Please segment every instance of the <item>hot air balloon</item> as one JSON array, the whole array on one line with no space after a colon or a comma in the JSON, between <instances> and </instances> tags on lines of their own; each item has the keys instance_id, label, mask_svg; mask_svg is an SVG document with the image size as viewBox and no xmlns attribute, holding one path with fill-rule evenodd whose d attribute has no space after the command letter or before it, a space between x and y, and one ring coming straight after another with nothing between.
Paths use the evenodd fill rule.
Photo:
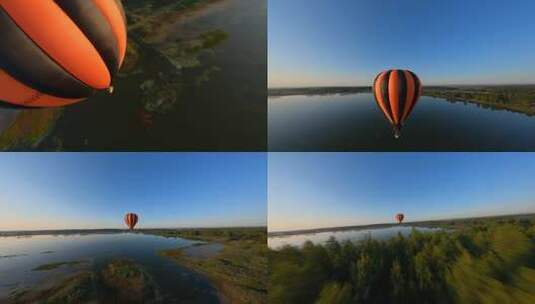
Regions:
<instances>
[{"instance_id":1,"label":"hot air balloon","mask_svg":"<svg viewBox=\"0 0 535 304\"><path fill-rule=\"evenodd\" d=\"M101 90L112 91L112 80L122 64L125 56L127 41L126 20L123 8L120 0L51 0L29 1L0 0L0 35L2 42L0 49L0 101L27 107L51 107L68 105L82 100Z\"/></svg>"},{"instance_id":2,"label":"hot air balloon","mask_svg":"<svg viewBox=\"0 0 535 304\"><path fill-rule=\"evenodd\" d=\"M396 214L395 218L399 225L400 224L403 222L404 218L404 214L400 213Z\"/></svg>"},{"instance_id":3,"label":"hot air balloon","mask_svg":"<svg viewBox=\"0 0 535 304\"><path fill-rule=\"evenodd\" d=\"M421 83L419 79L413 72L406 70L389 70L381 73L376 77L373 86L373 90L377 104L385 116L392 125L395 138L399 138L401 133L401 128L410 114L418 100L421 94Z\"/></svg>"},{"instance_id":4,"label":"hot air balloon","mask_svg":"<svg viewBox=\"0 0 535 304\"><path fill-rule=\"evenodd\" d=\"M138 217L137 214L133 213L127 213L124 218L125 224L128 226L130 230L133 230L138 221Z\"/></svg>"}]
</instances>

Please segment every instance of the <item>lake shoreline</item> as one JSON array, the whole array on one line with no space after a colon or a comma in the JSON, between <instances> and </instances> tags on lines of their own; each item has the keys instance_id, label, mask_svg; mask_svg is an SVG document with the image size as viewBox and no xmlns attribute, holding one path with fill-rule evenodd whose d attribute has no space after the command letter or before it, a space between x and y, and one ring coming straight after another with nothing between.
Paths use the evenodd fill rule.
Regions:
<instances>
[{"instance_id":1,"label":"lake shoreline","mask_svg":"<svg viewBox=\"0 0 535 304\"><path fill-rule=\"evenodd\" d=\"M421 96L427 96L427 97L443 99L451 103L468 103L476 105L481 106L485 109L488 109L502 111L506 111L525 115L530 117L535 116L535 106L531 109L524 109L513 106L509 106L504 104L494 103L488 103L480 100L474 99L448 99L444 96L439 94L425 93Z\"/></svg>"},{"instance_id":2,"label":"lake shoreline","mask_svg":"<svg viewBox=\"0 0 535 304\"><path fill-rule=\"evenodd\" d=\"M167 231L156 234L161 236L187 238L206 242L205 246L212 245L217 243L224 246L217 253L208 257L197 257L189 255L184 251L191 247L163 250L157 253L172 260L176 263L208 278L217 290L222 303L265 303L267 291L266 281L267 275L267 241L265 229L259 228L241 229L230 229L222 233L223 229L219 231L212 229L199 230Z\"/></svg>"},{"instance_id":3,"label":"lake shoreline","mask_svg":"<svg viewBox=\"0 0 535 304\"><path fill-rule=\"evenodd\" d=\"M314 234L328 232L335 232L360 230L377 229L404 226L410 226L424 228L444 228L456 223L463 223L476 220L499 219L504 220L514 218L533 217L535 214L531 214L515 214L501 215L478 217L445 219L413 222L405 222L401 224L391 223L386 223L363 225L332 227L309 229L305 229L284 231L268 232L268 237L271 238L283 237L295 235L299 235Z\"/></svg>"},{"instance_id":4,"label":"lake shoreline","mask_svg":"<svg viewBox=\"0 0 535 304\"><path fill-rule=\"evenodd\" d=\"M495 110L504 110L529 116L535 116L535 85L524 85L498 86L488 85L490 86L464 87L461 86L457 87L433 87L423 88L422 96L437 98L441 98L451 103L464 102L478 105ZM306 96L310 97L315 96L346 95L368 93L372 93L372 88L369 86L361 86L357 87L312 87L290 88L268 88L268 99L275 99L279 97L298 96ZM513 94L517 90L523 94L523 101L514 100L513 102L506 102L503 100L508 100L506 96ZM490 101L482 100L482 98L487 98L491 99Z\"/></svg>"}]
</instances>

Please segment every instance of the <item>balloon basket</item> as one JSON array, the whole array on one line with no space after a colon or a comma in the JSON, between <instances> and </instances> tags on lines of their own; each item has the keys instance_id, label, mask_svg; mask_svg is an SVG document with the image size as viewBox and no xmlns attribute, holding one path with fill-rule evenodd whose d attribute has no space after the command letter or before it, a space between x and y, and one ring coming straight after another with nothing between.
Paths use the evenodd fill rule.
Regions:
<instances>
[{"instance_id":1,"label":"balloon basket","mask_svg":"<svg viewBox=\"0 0 535 304\"><path fill-rule=\"evenodd\" d=\"M393 127L394 137L395 139L399 139L401 136L401 131L399 126L395 126Z\"/></svg>"}]
</instances>

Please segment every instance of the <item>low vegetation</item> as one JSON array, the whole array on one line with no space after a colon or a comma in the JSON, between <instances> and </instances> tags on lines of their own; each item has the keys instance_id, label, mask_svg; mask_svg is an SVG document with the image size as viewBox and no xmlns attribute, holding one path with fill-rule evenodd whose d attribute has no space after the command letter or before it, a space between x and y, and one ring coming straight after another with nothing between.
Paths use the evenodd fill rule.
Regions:
<instances>
[{"instance_id":1,"label":"low vegetation","mask_svg":"<svg viewBox=\"0 0 535 304\"><path fill-rule=\"evenodd\" d=\"M96 278L92 272L84 271L63 280L52 287L42 290L33 290L25 289L12 292L8 303L19 304L39 303L50 304L77 303L96 303L97 296L94 284Z\"/></svg>"},{"instance_id":2,"label":"low vegetation","mask_svg":"<svg viewBox=\"0 0 535 304\"><path fill-rule=\"evenodd\" d=\"M120 259L108 263L104 269L100 273L100 279L106 289L112 293L114 298L120 303L145 303L153 301L159 298L157 287L152 277L139 265L130 260Z\"/></svg>"},{"instance_id":3,"label":"low vegetation","mask_svg":"<svg viewBox=\"0 0 535 304\"><path fill-rule=\"evenodd\" d=\"M45 264L39 266L31 270L34 271L44 271L53 270L63 266L75 266L83 263L86 261L68 261L64 262L57 262Z\"/></svg>"},{"instance_id":4,"label":"low vegetation","mask_svg":"<svg viewBox=\"0 0 535 304\"><path fill-rule=\"evenodd\" d=\"M54 304L75 303L153 303L159 301L159 294L155 283L150 275L139 265L129 260L120 259L112 261L105 265L103 269L98 271L85 270L61 280L52 286L44 289L24 289L15 291L10 295L9 303L19 304L34 303ZM59 267L59 266L75 262L67 262L44 265L42 270L49 270Z\"/></svg>"},{"instance_id":5,"label":"low vegetation","mask_svg":"<svg viewBox=\"0 0 535 304\"><path fill-rule=\"evenodd\" d=\"M36 148L46 136L50 134L55 126L57 120L63 113L63 109L53 108L52 109L24 110L20 110L11 124L4 131L3 129L0 135L0 150L23 150Z\"/></svg>"},{"instance_id":6,"label":"low vegetation","mask_svg":"<svg viewBox=\"0 0 535 304\"><path fill-rule=\"evenodd\" d=\"M144 233L168 237L178 237L193 240L198 240L202 241L226 243L234 241L252 241L258 243L267 243L267 231L266 227L260 227L256 228L210 228L188 229L149 229L139 230Z\"/></svg>"},{"instance_id":7,"label":"low vegetation","mask_svg":"<svg viewBox=\"0 0 535 304\"><path fill-rule=\"evenodd\" d=\"M219 2L222 0L135 0L125 3L125 5L129 27L129 33L134 35L145 43L155 44L164 41L170 33L178 20L201 11L214 2Z\"/></svg>"},{"instance_id":8,"label":"low vegetation","mask_svg":"<svg viewBox=\"0 0 535 304\"><path fill-rule=\"evenodd\" d=\"M219 290L223 302L234 303L266 303L267 299L267 238L266 227L260 228L243 228L209 229L167 230L152 231L151 233L168 237L177 237L219 243L225 246L220 252L208 258L204 258L187 255L180 249L161 251L162 255L171 258L180 264L207 276Z\"/></svg>"},{"instance_id":9,"label":"low vegetation","mask_svg":"<svg viewBox=\"0 0 535 304\"><path fill-rule=\"evenodd\" d=\"M340 243L333 239L321 246L307 242L302 248L286 247L276 251L270 250L269 303L482 303L535 303L535 217L527 218L493 219L479 219L475 222L463 221L448 226L457 228L439 232L425 233L414 230L407 238L400 235L385 241L368 239L359 243L347 242Z\"/></svg>"},{"instance_id":10,"label":"low vegetation","mask_svg":"<svg viewBox=\"0 0 535 304\"><path fill-rule=\"evenodd\" d=\"M139 116L144 127L151 127L155 116L165 114L174 109L185 90L191 90L197 88L203 83L211 79L221 68L212 65L202 66L200 56L209 54L213 56L215 48L228 39L229 35L225 31L216 28L208 31L192 30L184 31L176 24L196 15L200 16L206 12L211 4L221 0L158 1L146 0L129 2L125 5L128 21L129 45L124 67L121 76L127 76L142 73L144 79L140 85L141 95L140 101L142 105ZM191 79L183 76L184 69L199 69L198 76Z\"/></svg>"}]
</instances>

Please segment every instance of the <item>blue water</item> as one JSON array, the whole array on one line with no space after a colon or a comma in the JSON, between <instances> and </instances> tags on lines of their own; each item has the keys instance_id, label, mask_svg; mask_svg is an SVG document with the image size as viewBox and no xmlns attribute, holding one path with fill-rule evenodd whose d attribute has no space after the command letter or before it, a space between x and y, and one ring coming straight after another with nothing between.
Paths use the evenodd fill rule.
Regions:
<instances>
[{"instance_id":1,"label":"blue water","mask_svg":"<svg viewBox=\"0 0 535 304\"><path fill-rule=\"evenodd\" d=\"M270 97L268 103L268 147L270 151L535 151L535 117L503 110L486 109L474 104L458 102L453 103L440 98L422 97L407 121L400 139L394 139L391 128L377 106L372 94L363 93L359 94L311 96Z\"/></svg>"},{"instance_id":2,"label":"blue water","mask_svg":"<svg viewBox=\"0 0 535 304\"><path fill-rule=\"evenodd\" d=\"M123 258L130 259L142 265L155 280L165 301L180 301L210 303L219 303L216 290L206 278L178 265L170 259L157 255L159 250L188 247L200 242L177 238L167 238L156 236L132 233L107 234L69 235L63 236L43 235L24 237L0 237L0 302L8 297L11 292L28 288L36 288L41 289L70 275L85 269L99 269L106 263L116 258ZM36 267L49 263L81 260L85 262L75 266L65 266L49 271L31 271Z\"/></svg>"}]
</instances>

